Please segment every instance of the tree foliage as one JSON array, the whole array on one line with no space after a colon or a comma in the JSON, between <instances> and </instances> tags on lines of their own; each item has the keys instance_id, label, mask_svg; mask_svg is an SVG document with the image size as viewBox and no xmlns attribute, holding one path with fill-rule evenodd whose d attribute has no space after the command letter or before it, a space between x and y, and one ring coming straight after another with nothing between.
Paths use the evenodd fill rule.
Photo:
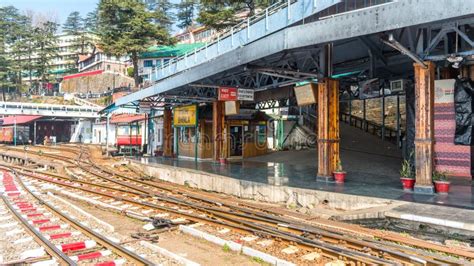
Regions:
<instances>
[{"instance_id":1,"label":"tree foliage","mask_svg":"<svg viewBox=\"0 0 474 266\"><path fill-rule=\"evenodd\" d=\"M145 51L150 45L170 45L174 43L174 39L170 35L165 24L156 23L157 20L156 13L148 10L143 2L138 0L101 0L99 4L98 22L98 35L100 39L100 44L106 53L117 55L129 55L132 61L134 69L134 73L135 85L138 86L140 82L138 72L138 57L140 53Z\"/></svg>"},{"instance_id":2,"label":"tree foliage","mask_svg":"<svg viewBox=\"0 0 474 266\"><path fill-rule=\"evenodd\" d=\"M25 84L22 84L22 78L29 76L31 86L33 76L38 76L36 83L36 88L41 88L43 83L51 80L50 74L51 70L51 59L57 56L56 38L55 34L58 25L53 22L38 19L35 25L33 22L32 12L26 15L20 14L18 10L10 5L5 7L0 7L0 84L3 94L3 100L6 100L5 95L5 91L9 92L12 91L14 96L25 90L26 88Z\"/></svg>"},{"instance_id":3,"label":"tree foliage","mask_svg":"<svg viewBox=\"0 0 474 266\"><path fill-rule=\"evenodd\" d=\"M35 68L41 87L43 87L44 83L53 81L51 73L52 68L51 63L51 58L56 58L58 55L57 42L57 38L55 34L59 25L53 22L48 21L34 28L33 42L34 42L36 58L35 63Z\"/></svg>"},{"instance_id":4,"label":"tree foliage","mask_svg":"<svg viewBox=\"0 0 474 266\"><path fill-rule=\"evenodd\" d=\"M258 9L263 9L277 1L273 0L226 0L222 1L202 0L200 2L200 10L198 16L197 21L205 26L219 30L232 26L236 24L250 16L253 16Z\"/></svg>"},{"instance_id":5,"label":"tree foliage","mask_svg":"<svg viewBox=\"0 0 474 266\"><path fill-rule=\"evenodd\" d=\"M98 10L96 7L94 10L88 13L84 19L84 27L85 31L90 32L88 33L93 33L97 32L98 24Z\"/></svg>"},{"instance_id":6,"label":"tree foliage","mask_svg":"<svg viewBox=\"0 0 474 266\"><path fill-rule=\"evenodd\" d=\"M197 0L181 0L181 1L177 6L177 14L176 14L178 22L177 26L182 29L186 29L192 26L194 23L195 10L197 5Z\"/></svg>"}]
</instances>

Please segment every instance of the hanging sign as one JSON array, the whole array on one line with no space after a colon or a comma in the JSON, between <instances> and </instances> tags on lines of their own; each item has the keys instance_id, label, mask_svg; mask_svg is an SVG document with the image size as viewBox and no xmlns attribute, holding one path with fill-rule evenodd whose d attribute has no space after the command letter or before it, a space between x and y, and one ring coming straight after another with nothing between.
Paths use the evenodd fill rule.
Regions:
<instances>
[{"instance_id":1,"label":"hanging sign","mask_svg":"<svg viewBox=\"0 0 474 266\"><path fill-rule=\"evenodd\" d=\"M294 87L294 90L297 101L298 106L301 106L313 104L317 103L317 97L316 90L317 92L316 84L312 83L308 83L303 85Z\"/></svg>"},{"instance_id":2,"label":"hanging sign","mask_svg":"<svg viewBox=\"0 0 474 266\"><path fill-rule=\"evenodd\" d=\"M221 101L234 101L238 99L237 96L237 88L231 87L219 87L218 92L218 100Z\"/></svg>"},{"instance_id":3,"label":"hanging sign","mask_svg":"<svg viewBox=\"0 0 474 266\"><path fill-rule=\"evenodd\" d=\"M254 90L250 89L243 89L239 88L238 90L237 97L238 95L238 100L245 101L254 101Z\"/></svg>"},{"instance_id":4,"label":"hanging sign","mask_svg":"<svg viewBox=\"0 0 474 266\"><path fill-rule=\"evenodd\" d=\"M179 127L193 127L197 125L197 105L191 105L187 106L175 107L174 110L173 118L174 126Z\"/></svg>"},{"instance_id":5,"label":"hanging sign","mask_svg":"<svg viewBox=\"0 0 474 266\"><path fill-rule=\"evenodd\" d=\"M232 87L219 87L218 92L218 100L221 101L234 101L238 100L243 101L254 101L254 90L250 89L244 89Z\"/></svg>"}]
</instances>

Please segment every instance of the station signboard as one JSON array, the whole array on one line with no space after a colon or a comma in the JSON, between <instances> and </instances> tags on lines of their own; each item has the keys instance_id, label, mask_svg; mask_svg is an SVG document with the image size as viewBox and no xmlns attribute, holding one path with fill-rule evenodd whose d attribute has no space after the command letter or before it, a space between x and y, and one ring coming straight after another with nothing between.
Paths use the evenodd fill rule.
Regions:
<instances>
[{"instance_id":1,"label":"station signboard","mask_svg":"<svg viewBox=\"0 0 474 266\"><path fill-rule=\"evenodd\" d=\"M240 88L239 87L237 97L238 95L238 100L245 101L254 101L254 90L250 89L242 89Z\"/></svg>"},{"instance_id":2,"label":"station signboard","mask_svg":"<svg viewBox=\"0 0 474 266\"><path fill-rule=\"evenodd\" d=\"M219 87L218 92L218 100L221 101L235 101L238 99L237 96L237 88L231 87Z\"/></svg>"},{"instance_id":3,"label":"station signboard","mask_svg":"<svg viewBox=\"0 0 474 266\"><path fill-rule=\"evenodd\" d=\"M197 124L197 105L190 105L188 106L174 107L173 122L174 126L177 127L195 127Z\"/></svg>"},{"instance_id":4,"label":"station signboard","mask_svg":"<svg viewBox=\"0 0 474 266\"><path fill-rule=\"evenodd\" d=\"M250 89L244 89L232 87L219 87L218 92L218 100L221 101L254 101L254 90Z\"/></svg>"}]
</instances>

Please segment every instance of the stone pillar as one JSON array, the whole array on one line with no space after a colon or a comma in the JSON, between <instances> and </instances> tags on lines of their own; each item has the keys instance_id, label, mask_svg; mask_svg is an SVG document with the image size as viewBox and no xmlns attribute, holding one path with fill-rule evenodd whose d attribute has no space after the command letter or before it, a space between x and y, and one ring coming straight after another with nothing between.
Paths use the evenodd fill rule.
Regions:
<instances>
[{"instance_id":1,"label":"stone pillar","mask_svg":"<svg viewBox=\"0 0 474 266\"><path fill-rule=\"evenodd\" d=\"M435 64L432 62L425 62L427 68L417 63L414 64L415 82L415 163L416 181L414 191L417 193L434 193L434 190L432 180L432 175L434 167L433 160L434 114L434 92Z\"/></svg>"},{"instance_id":2,"label":"stone pillar","mask_svg":"<svg viewBox=\"0 0 474 266\"><path fill-rule=\"evenodd\" d=\"M173 143L172 142L173 137L172 122L172 112L170 108L165 108L164 112L163 121L163 155L166 157L171 157L173 156L172 147Z\"/></svg>"},{"instance_id":3,"label":"stone pillar","mask_svg":"<svg viewBox=\"0 0 474 266\"><path fill-rule=\"evenodd\" d=\"M333 180L332 172L335 170L340 159L339 146L339 82L336 80L328 78L324 78L318 85L318 102L317 106L318 118L318 172L317 176L318 180L328 181Z\"/></svg>"},{"instance_id":4,"label":"stone pillar","mask_svg":"<svg viewBox=\"0 0 474 266\"><path fill-rule=\"evenodd\" d=\"M223 145L224 137L224 123L225 119L224 108L224 102L220 101L214 101L213 104L213 124L212 122L213 130L213 139L214 145L213 154L213 158L215 161L219 161L224 158L224 149Z\"/></svg>"}]
</instances>

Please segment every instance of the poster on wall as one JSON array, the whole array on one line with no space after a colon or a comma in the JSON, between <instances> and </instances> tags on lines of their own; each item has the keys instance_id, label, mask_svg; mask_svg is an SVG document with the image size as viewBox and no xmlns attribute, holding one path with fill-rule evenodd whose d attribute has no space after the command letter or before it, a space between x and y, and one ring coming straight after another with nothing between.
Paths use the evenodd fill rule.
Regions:
<instances>
[{"instance_id":1,"label":"poster on wall","mask_svg":"<svg viewBox=\"0 0 474 266\"><path fill-rule=\"evenodd\" d=\"M197 124L197 105L190 105L188 106L184 106L176 107L174 108L173 123L175 127L195 127Z\"/></svg>"}]
</instances>

